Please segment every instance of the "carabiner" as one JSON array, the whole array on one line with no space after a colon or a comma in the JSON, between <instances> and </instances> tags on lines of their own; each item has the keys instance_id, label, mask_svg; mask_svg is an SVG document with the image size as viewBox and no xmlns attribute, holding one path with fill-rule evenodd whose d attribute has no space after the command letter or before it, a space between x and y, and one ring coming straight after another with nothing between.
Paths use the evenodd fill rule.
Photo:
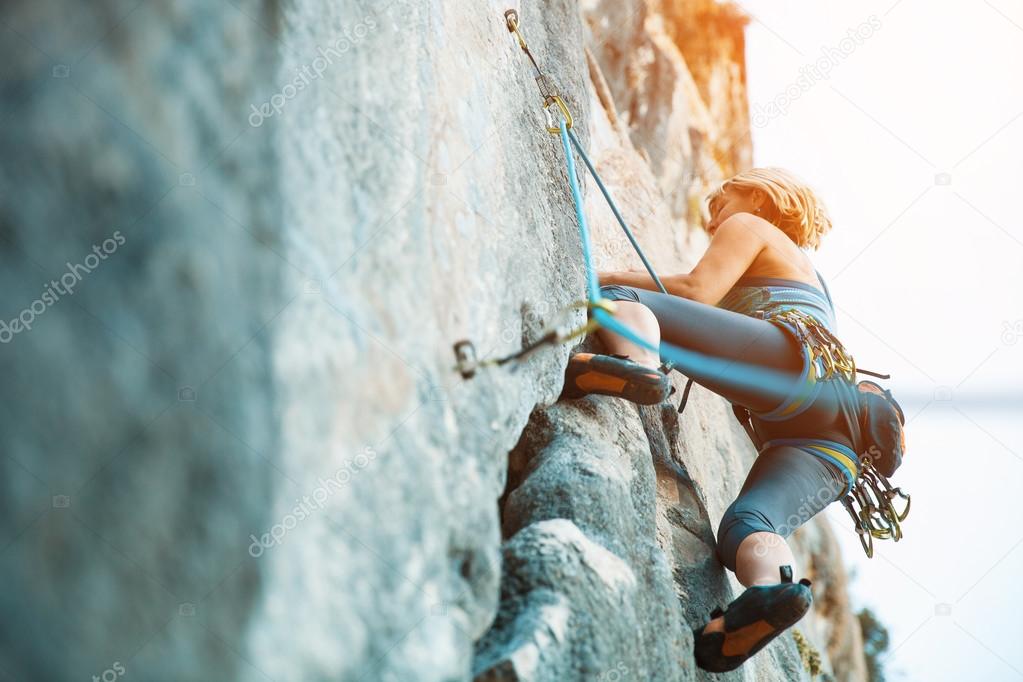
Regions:
<instances>
[{"instance_id":1,"label":"carabiner","mask_svg":"<svg viewBox=\"0 0 1023 682\"><path fill-rule=\"evenodd\" d=\"M551 104L556 104L561 111L565 121L565 125L566 129L571 129L573 124L573 120L570 112L567 106L563 100L559 95L554 95L546 97L543 108L548 119L549 124L553 122L548 110ZM552 134L560 134L560 126L548 125L547 130Z\"/></svg>"},{"instance_id":2,"label":"carabiner","mask_svg":"<svg viewBox=\"0 0 1023 682\"><path fill-rule=\"evenodd\" d=\"M504 14L506 21L506 25L509 32L514 33L518 40L520 47L523 51L528 51L528 49L525 41L519 30L518 19L518 15L515 9L509 9Z\"/></svg>"}]
</instances>

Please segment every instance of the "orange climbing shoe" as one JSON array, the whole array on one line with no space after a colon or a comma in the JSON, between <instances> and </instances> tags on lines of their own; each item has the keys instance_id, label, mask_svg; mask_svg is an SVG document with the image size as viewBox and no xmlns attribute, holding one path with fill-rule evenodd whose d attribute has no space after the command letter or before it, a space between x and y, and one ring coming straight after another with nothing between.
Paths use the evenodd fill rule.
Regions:
<instances>
[{"instance_id":1,"label":"orange climbing shoe","mask_svg":"<svg viewBox=\"0 0 1023 682\"><path fill-rule=\"evenodd\" d=\"M711 612L711 621L702 628L693 630L695 659L699 667L710 672L723 672L735 669L805 615L812 603L811 582L805 578L793 584L791 566L784 565L780 567L782 582L771 585L755 585L748 588L724 610L717 608Z\"/></svg>"},{"instance_id":2,"label":"orange climbing shoe","mask_svg":"<svg viewBox=\"0 0 1023 682\"><path fill-rule=\"evenodd\" d=\"M675 391L668 376L658 369L651 368L631 360L626 355L612 354L576 353L569 361L566 371L564 389L559 399L575 399L593 393L618 397L643 405L659 404Z\"/></svg>"}]
</instances>

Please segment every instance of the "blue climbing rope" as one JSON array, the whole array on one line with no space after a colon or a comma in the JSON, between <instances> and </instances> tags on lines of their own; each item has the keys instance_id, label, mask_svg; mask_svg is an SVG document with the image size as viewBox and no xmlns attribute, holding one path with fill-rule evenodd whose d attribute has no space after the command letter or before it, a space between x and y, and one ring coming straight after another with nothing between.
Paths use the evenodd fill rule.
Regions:
<instances>
[{"instance_id":1,"label":"blue climbing rope","mask_svg":"<svg viewBox=\"0 0 1023 682\"><path fill-rule=\"evenodd\" d=\"M563 146L569 168L569 174L574 180L575 174L575 166L571 152L566 140L566 135L579 154L597 185L616 219L653 280L662 293L669 294L645 255L634 235L626 223L616 203L610 194L575 134L563 120L560 127ZM577 216L584 224L585 220L580 207L582 203L578 191L578 187L573 183L573 199L576 205ZM588 288L591 301L599 300L599 286L594 290L595 277L588 277ZM592 273L591 260L589 255L590 247L586 243L588 236L584 241L584 245L587 273ZM663 364L661 369L667 374L673 369L673 362L669 361Z\"/></svg>"},{"instance_id":2,"label":"blue climbing rope","mask_svg":"<svg viewBox=\"0 0 1023 682\"><path fill-rule=\"evenodd\" d=\"M567 170L571 192L576 211L576 215L581 237L587 282L588 299L592 302L600 300L599 286L597 277L592 265L591 241L589 237L588 226L583 209L583 204L577 178L574 160L571 150L566 124L566 120L562 118L559 125L561 141L566 158ZM588 158L583 158L589 164Z\"/></svg>"},{"instance_id":3,"label":"blue climbing rope","mask_svg":"<svg viewBox=\"0 0 1023 682\"><path fill-rule=\"evenodd\" d=\"M662 293L668 294L668 292L645 255L610 194L575 134L571 129L567 133L573 145L581 157L621 227L653 280Z\"/></svg>"}]
</instances>

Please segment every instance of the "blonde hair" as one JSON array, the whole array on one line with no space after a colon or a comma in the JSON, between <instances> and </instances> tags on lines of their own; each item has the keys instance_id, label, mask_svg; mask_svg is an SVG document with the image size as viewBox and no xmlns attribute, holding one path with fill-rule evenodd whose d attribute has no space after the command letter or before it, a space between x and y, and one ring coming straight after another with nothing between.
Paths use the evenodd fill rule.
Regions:
<instances>
[{"instance_id":1,"label":"blonde hair","mask_svg":"<svg viewBox=\"0 0 1023 682\"><path fill-rule=\"evenodd\" d=\"M831 229L832 223L823 202L811 188L791 173L781 168L773 167L761 167L741 172L724 181L706 197L707 208L713 218L713 202L732 189L746 196L757 188L766 194L766 200L759 215L779 228L799 247L819 248L821 237Z\"/></svg>"}]
</instances>

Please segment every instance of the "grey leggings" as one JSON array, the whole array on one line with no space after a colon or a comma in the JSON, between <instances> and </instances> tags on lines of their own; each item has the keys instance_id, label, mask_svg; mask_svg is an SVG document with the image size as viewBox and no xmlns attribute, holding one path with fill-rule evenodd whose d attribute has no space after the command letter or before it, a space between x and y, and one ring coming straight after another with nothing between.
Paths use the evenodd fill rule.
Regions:
<instances>
[{"instance_id":1,"label":"grey leggings","mask_svg":"<svg viewBox=\"0 0 1023 682\"><path fill-rule=\"evenodd\" d=\"M763 450L756 459L737 497L725 511L717 531L717 555L722 564L734 572L738 547L744 538L755 532L766 531L787 537L797 528L842 495L847 484L842 471L832 463L790 445L778 445ZM650 309L658 321L662 340L677 346L725 359L741 361L790 373L796 387L803 367L803 357L794 339L771 322L679 297L627 286L609 285L600 288L601 295L607 299L639 302ZM755 386L738 387L717 382L715 376L696 367L677 367L679 371L701 385L755 412L766 412L776 407L783 399ZM811 437L833 437L844 429L833 408L825 414L821 407L816 415L813 406L798 418L800 432L784 434Z\"/></svg>"},{"instance_id":2,"label":"grey leggings","mask_svg":"<svg viewBox=\"0 0 1023 682\"><path fill-rule=\"evenodd\" d=\"M833 464L793 446L782 445L764 449L755 460L737 497L725 511L718 528L716 553L720 562L734 572L738 548L743 539L754 532L767 531L787 537L797 528L842 495L847 482Z\"/></svg>"}]
</instances>

